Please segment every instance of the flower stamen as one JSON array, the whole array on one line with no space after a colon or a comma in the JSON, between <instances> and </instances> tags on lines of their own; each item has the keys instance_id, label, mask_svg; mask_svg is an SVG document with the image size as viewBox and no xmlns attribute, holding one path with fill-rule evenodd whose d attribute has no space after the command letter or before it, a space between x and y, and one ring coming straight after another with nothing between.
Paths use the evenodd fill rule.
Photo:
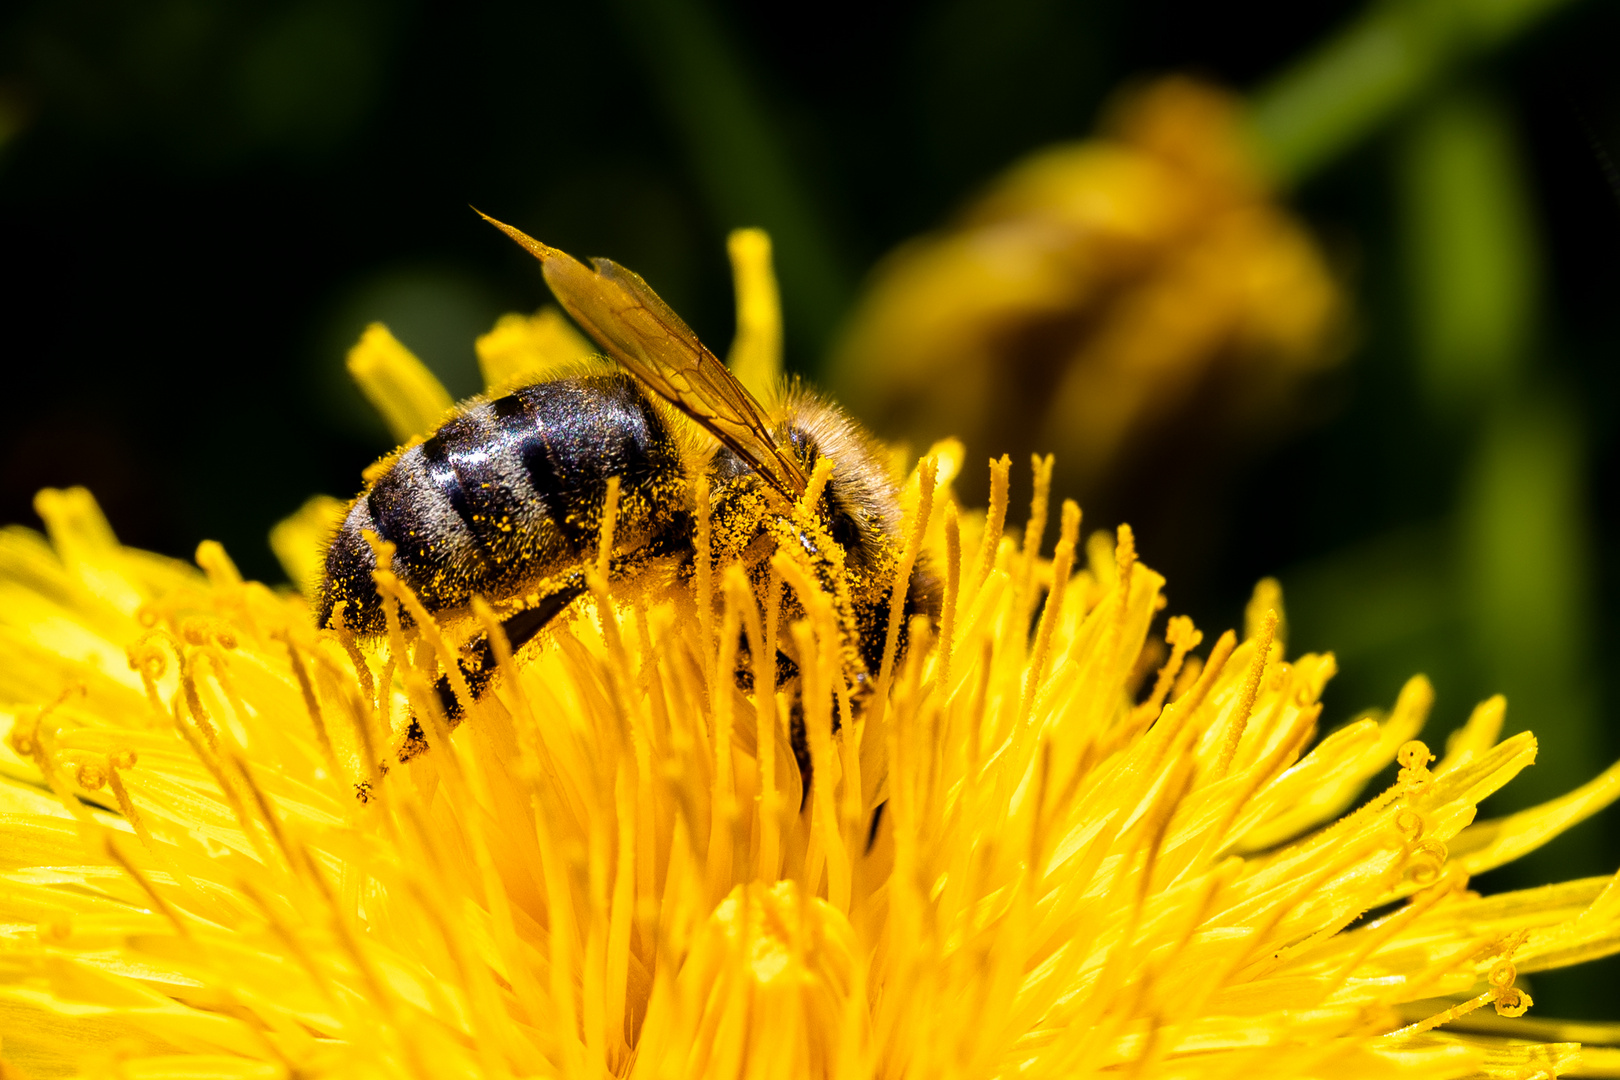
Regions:
<instances>
[{"instance_id":1,"label":"flower stamen","mask_svg":"<svg viewBox=\"0 0 1620 1080\"><path fill-rule=\"evenodd\" d=\"M1211 775L1217 779L1225 776L1244 734L1260 688L1279 618L1275 609L1268 609L1262 619L1258 636L1253 639L1255 649L1234 715L1223 735L1222 742Z\"/></svg>"}]
</instances>

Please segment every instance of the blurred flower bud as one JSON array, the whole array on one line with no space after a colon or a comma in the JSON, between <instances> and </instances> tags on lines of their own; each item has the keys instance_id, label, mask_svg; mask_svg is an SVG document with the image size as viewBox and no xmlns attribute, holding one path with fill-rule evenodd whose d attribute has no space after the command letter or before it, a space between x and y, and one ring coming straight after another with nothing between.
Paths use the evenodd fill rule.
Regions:
<instances>
[{"instance_id":1,"label":"blurred flower bud","mask_svg":"<svg viewBox=\"0 0 1620 1080\"><path fill-rule=\"evenodd\" d=\"M1341 353L1344 302L1319 251L1299 223L1274 204L1244 141L1240 103L1216 89L1182 78L1168 78L1122 97L1096 139L1041 150L1004 173L945 230L900 246L876 270L833 362L831 382L842 400L886 435L926 446L941 432L960 434L974 453L1056 452L1060 489L1089 498L1130 480L1121 471L1133 448L1197 435L1203 455L1246 443L1282 427L1301 377L1332 364Z\"/></svg>"}]
</instances>

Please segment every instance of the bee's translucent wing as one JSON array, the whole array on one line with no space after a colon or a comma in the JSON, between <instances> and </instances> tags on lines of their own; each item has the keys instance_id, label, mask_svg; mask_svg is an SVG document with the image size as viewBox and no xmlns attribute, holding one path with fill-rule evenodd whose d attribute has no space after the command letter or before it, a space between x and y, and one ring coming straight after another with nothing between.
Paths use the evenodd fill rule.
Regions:
<instances>
[{"instance_id":1,"label":"bee's translucent wing","mask_svg":"<svg viewBox=\"0 0 1620 1080\"><path fill-rule=\"evenodd\" d=\"M759 404L720 361L638 275L606 259L593 259L594 271L572 257L486 215L481 215L541 260L543 275L560 303L592 338L649 388L681 410L749 463L769 483L791 501L803 494L807 480L797 461L775 442Z\"/></svg>"}]
</instances>

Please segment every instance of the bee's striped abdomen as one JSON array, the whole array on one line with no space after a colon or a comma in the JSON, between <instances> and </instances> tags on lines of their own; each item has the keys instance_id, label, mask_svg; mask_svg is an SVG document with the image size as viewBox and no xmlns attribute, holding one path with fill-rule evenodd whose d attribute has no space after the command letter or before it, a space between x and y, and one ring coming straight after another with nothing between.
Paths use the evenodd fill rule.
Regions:
<instances>
[{"instance_id":1,"label":"bee's striped abdomen","mask_svg":"<svg viewBox=\"0 0 1620 1080\"><path fill-rule=\"evenodd\" d=\"M381 602L371 578L376 562L361 533L368 528L395 544L394 569L431 612L463 607L477 594L496 599L516 595L547 577L594 557L608 479L621 477L621 497L614 537L618 550L637 550L680 517L685 479L679 451L665 418L628 376L618 373L558 380L525 387L500 399L472 403L443 424L429 440L407 450L353 503L327 554L319 614L324 625L338 601L347 601L345 621L358 632L377 633L384 629Z\"/></svg>"}]
</instances>

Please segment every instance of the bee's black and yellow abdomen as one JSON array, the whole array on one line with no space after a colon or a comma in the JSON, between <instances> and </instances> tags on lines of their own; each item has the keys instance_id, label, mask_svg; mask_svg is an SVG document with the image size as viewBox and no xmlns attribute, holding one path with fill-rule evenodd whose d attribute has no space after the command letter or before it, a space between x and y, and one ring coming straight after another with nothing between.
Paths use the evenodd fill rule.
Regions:
<instances>
[{"instance_id":1,"label":"bee's black and yellow abdomen","mask_svg":"<svg viewBox=\"0 0 1620 1080\"><path fill-rule=\"evenodd\" d=\"M476 595L497 599L518 595L545 579L594 558L608 480L620 477L621 493L615 528L616 548L636 550L677 524L686 480L680 452L666 419L628 375L615 373L564 379L528 386L496 400L473 402L447 421L426 442L406 450L351 506L328 551L318 616L325 625L339 601L345 601L345 622L359 633L379 633L385 629L381 600L371 576L377 565L363 534L368 529L395 545L393 568L431 612L462 608Z\"/></svg>"}]
</instances>

